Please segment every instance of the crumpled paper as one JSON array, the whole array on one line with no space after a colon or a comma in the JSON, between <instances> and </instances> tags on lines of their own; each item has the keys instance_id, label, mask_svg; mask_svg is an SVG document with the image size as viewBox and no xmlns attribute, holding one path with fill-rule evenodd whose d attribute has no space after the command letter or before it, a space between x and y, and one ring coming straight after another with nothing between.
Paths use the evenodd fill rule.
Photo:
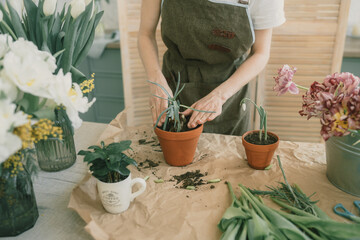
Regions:
<instances>
[{"instance_id":1,"label":"crumpled paper","mask_svg":"<svg viewBox=\"0 0 360 240\"><path fill-rule=\"evenodd\" d=\"M208 239L219 239L221 235L217 225L227 207L232 203L225 181L231 182L237 195L240 191L236 184L240 183L251 188L265 190L267 185L276 186L278 181L283 181L281 171L276 160L276 154L280 155L287 178L290 183L297 183L307 195L317 192L312 200L320 200L318 206L333 218L340 221L347 221L332 212L333 206L340 202L352 212L357 213L352 201L359 199L343 192L332 185L326 176L325 144L303 143L282 141L272 160L273 167L269 170L254 170L248 166L244 149L241 142L241 137L202 133L200 138L193 163L185 167L173 167L166 164L154 133L152 126L132 127L126 127L126 115L123 111L108 126L99 140L104 140L106 144L128 139L132 140L132 155L139 164L147 159L160 163L159 167L138 169L130 166L133 178L149 176L145 192L134 200L127 211L117 215L110 214L105 211L98 196L95 179L89 175L73 190L68 207L76 211L84 220L87 224L85 228L94 238L99 240L132 239L170 239L175 240ZM221 182L199 186L197 190L189 190L176 188L176 182L170 181L174 175L179 175L195 169L207 174L203 179L208 180L220 178ZM154 180L159 178L164 179L165 183L155 183ZM271 206L276 206L269 200L265 199L266 203ZM139 140L147 142L139 145Z\"/></svg>"}]
</instances>

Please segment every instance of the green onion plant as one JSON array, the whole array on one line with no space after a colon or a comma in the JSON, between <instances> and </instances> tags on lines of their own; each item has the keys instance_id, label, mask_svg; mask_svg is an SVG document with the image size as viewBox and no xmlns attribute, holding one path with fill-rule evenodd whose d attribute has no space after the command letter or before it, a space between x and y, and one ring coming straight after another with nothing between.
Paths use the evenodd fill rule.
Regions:
<instances>
[{"instance_id":1,"label":"green onion plant","mask_svg":"<svg viewBox=\"0 0 360 240\"><path fill-rule=\"evenodd\" d=\"M171 94L160 84L155 82L149 81L147 81L161 88L167 96L167 98L165 98L155 95L152 96L165 100L168 102L168 107L160 113L155 125L154 128L157 126L161 118L165 113L166 115L165 121L162 127L162 128L165 132L169 124L173 124L170 127L170 131L176 132L180 132L186 125L186 120L184 115L180 114L180 109L181 107L189 109L200 112L213 113L215 112L211 111L206 111L200 110L181 104L179 100L177 99L180 93L184 90L185 85L184 83L180 89L180 73L178 73L178 79L176 89L174 94L172 98Z\"/></svg>"},{"instance_id":2,"label":"green onion plant","mask_svg":"<svg viewBox=\"0 0 360 240\"><path fill-rule=\"evenodd\" d=\"M267 114L265 110L262 106L258 106L255 102L248 98L243 98L240 104L245 111L246 109L246 104L245 102L247 101L253 104L258 112L258 113L260 117L260 123L259 136L259 140L262 141L263 137L263 132L264 134L264 138L265 142L268 138L267 129Z\"/></svg>"}]
</instances>

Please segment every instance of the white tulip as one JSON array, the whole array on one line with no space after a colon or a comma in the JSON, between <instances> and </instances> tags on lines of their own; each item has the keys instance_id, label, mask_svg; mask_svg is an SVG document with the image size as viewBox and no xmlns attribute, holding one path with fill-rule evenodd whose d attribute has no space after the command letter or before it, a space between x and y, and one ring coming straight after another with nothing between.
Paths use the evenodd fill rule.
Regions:
<instances>
[{"instance_id":1,"label":"white tulip","mask_svg":"<svg viewBox=\"0 0 360 240\"><path fill-rule=\"evenodd\" d=\"M15 112L16 108L16 104L12 103L10 99L4 99L0 100L0 127L1 125L0 132L0 139L2 139L1 136L6 135L4 134L13 128L11 127L17 127L25 124L28 122L27 115L24 113L20 111L19 112Z\"/></svg>"},{"instance_id":2,"label":"white tulip","mask_svg":"<svg viewBox=\"0 0 360 240\"><path fill-rule=\"evenodd\" d=\"M17 136L11 133L6 133L6 134L3 140L6 140L4 141L0 141L0 164L8 159L11 155L15 154L18 150L20 150L22 146L22 142L20 138Z\"/></svg>"},{"instance_id":3,"label":"white tulip","mask_svg":"<svg viewBox=\"0 0 360 240\"><path fill-rule=\"evenodd\" d=\"M84 97L79 85L75 83L73 85L70 72L64 75L61 68L55 79L55 84L50 90L52 97L57 104L65 106L67 114L72 123L72 126L76 129L80 127L83 122L79 116L79 112L84 114L91 106L95 101L95 99L89 103L87 97Z\"/></svg>"},{"instance_id":4,"label":"white tulip","mask_svg":"<svg viewBox=\"0 0 360 240\"><path fill-rule=\"evenodd\" d=\"M85 11L86 5L84 0L74 0L70 3L71 7L71 16L75 19L82 13Z\"/></svg>"},{"instance_id":5,"label":"white tulip","mask_svg":"<svg viewBox=\"0 0 360 240\"><path fill-rule=\"evenodd\" d=\"M0 127L1 125L0 132L0 164L7 159L21 148L22 144L21 139L15 135L10 132L16 127L26 124L28 122L27 115L22 112L15 112L16 105L12 103L9 99L2 99L0 102Z\"/></svg>"},{"instance_id":6,"label":"white tulip","mask_svg":"<svg viewBox=\"0 0 360 240\"><path fill-rule=\"evenodd\" d=\"M43 11L45 15L45 16L49 16L54 14L55 10L56 10L57 0L45 0L44 3L43 7Z\"/></svg>"},{"instance_id":7,"label":"white tulip","mask_svg":"<svg viewBox=\"0 0 360 240\"><path fill-rule=\"evenodd\" d=\"M1 77L0 78L0 96L5 96L12 101L13 101L17 98L19 90L18 89L15 84L9 81L8 80Z\"/></svg>"},{"instance_id":8,"label":"white tulip","mask_svg":"<svg viewBox=\"0 0 360 240\"><path fill-rule=\"evenodd\" d=\"M86 7L89 3L93 2L93 0L85 0Z\"/></svg>"},{"instance_id":9,"label":"white tulip","mask_svg":"<svg viewBox=\"0 0 360 240\"><path fill-rule=\"evenodd\" d=\"M21 91L45 98L50 98L49 89L51 86L54 72L56 68L55 60L53 56L45 52L39 51L33 43L20 38L19 40L10 44L10 51L4 56L3 63L3 68L0 74L0 76L16 85Z\"/></svg>"},{"instance_id":10,"label":"white tulip","mask_svg":"<svg viewBox=\"0 0 360 240\"><path fill-rule=\"evenodd\" d=\"M242 105L242 110L245 111L246 111L246 104L244 102Z\"/></svg>"}]
</instances>

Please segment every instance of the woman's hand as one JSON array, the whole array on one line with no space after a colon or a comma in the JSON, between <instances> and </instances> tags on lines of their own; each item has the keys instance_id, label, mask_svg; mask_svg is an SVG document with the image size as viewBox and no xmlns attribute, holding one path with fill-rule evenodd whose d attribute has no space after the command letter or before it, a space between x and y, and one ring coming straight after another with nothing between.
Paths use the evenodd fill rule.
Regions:
<instances>
[{"instance_id":1,"label":"woman's hand","mask_svg":"<svg viewBox=\"0 0 360 240\"><path fill-rule=\"evenodd\" d=\"M157 120L160 115L168 106L168 101L166 100L169 96L158 86L154 84L150 83L150 90L152 95L150 96L150 100L149 102L152 114L153 123L156 124ZM163 75L161 75L159 79L152 81L158 83L163 86L170 95L173 98L173 94L165 79ZM166 113L164 113L159 121L157 126L162 126L165 121ZM161 98L155 97L157 96L161 97ZM164 99L160 99L162 98L166 98Z\"/></svg>"},{"instance_id":2,"label":"woman's hand","mask_svg":"<svg viewBox=\"0 0 360 240\"><path fill-rule=\"evenodd\" d=\"M192 114L190 119L188 123L188 127L190 128L194 128L198 125L204 124L205 122L214 120L215 118L221 114L222 110L222 106L225 102L225 100L221 95L220 93L212 92L206 96L194 103L191 107L198 110L207 111L211 113L195 111L190 109L188 109L182 113L186 116Z\"/></svg>"}]
</instances>

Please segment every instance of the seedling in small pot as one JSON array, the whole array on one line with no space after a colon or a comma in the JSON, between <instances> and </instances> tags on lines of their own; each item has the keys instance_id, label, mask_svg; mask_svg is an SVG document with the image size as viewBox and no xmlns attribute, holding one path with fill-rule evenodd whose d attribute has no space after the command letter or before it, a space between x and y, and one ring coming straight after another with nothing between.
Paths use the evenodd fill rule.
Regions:
<instances>
[{"instance_id":1,"label":"seedling in small pot","mask_svg":"<svg viewBox=\"0 0 360 240\"><path fill-rule=\"evenodd\" d=\"M166 161L169 165L176 166L184 166L190 164L193 160L198 140L203 129L203 125L198 126L197 128L191 129L187 128L188 119L184 115L180 113L180 108L190 109L194 111L212 113L214 112L204 111L192 108L182 104L180 102L177 98L182 91L184 90L185 84L180 88L180 72L179 74L176 89L173 96L161 85L157 83L149 81L151 83L161 88L167 96L167 99L156 95L153 96L168 101L168 107L160 113L154 127L155 131L157 135ZM160 120L164 114L166 114L164 123L161 128L157 127Z\"/></svg>"},{"instance_id":2,"label":"seedling in small pot","mask_svg":"<svg viewBox=\"0 0 360 240\"><path fill-rule=\"evenodd\" d=\"M91 173L97 180L97 186L101 201L105 209L110 213L117 214L127 210L131 201L144 192L146 188L146 181L142 178L131 179L131 173L127 166L131 165L138 166L135 160L125 154L124 152L131 149L131 141L122 141L118 143L112 143L106 146L102 140L101 146L91 146L87 149L93 149L93 151L86 151L82 150L77 154L84 155L84 161L91 165L90 168ZM137 183L141 185L140 189L132 194L132 186Z\"/></svg>"},{"instance_id":3,"label":"seedling in small pot","mask_svg":"<svg viewBox=\"0 0 360 240\"><path fill-rule=\"evenodd\" d=\"M265 110L262 106L259 106L249 98L245 98L241 101L240 105L242 106L243 110L246 110L246 101L247 101L253 104L258 112L258 113L260 117L260 123L259 134L258 134L260 143L261 142L267 142L268 138L267 129L267 114ZM264 139L263 137L264 134Z\"/></svg>"},{"instance_id":4,"label":"seedling in small pot","mask_svg":"<svg viewBox=\"0 0 360 240\"><path fill-rule=\"evenodd\" d=\"M242 142L245 148L246 153L249 165L254 168L263 170L270 166L270 165L274 152L278 146L279 142L279 137L275 134L267 131L267 115L266 111L262 106L258 106L255 102L248 98L244 98L241 102L242 109L246 111L246 101L252 103L255 107L260 117L260 129L255 131L249 131L245 133L242 137Z\"/></svg>"},{"instance_id":5,"label":"seedling in small pot","mask_svg":"<svg viewBox=\"0 0 360 240\"><path fill-rule=\"evenodd\" d=\"M131 141L128 140L117 143L112 143L107 146L106 147L103 141L101 143L101 147L97 146L91 146L87 149L93 149L93 151L87 151L81 150L77 155L84 155L84 162L86 162L90 165L90 170L93 176L103 182L110 183L118 182L125 179L129 176L130 172L127 168L128 165L132 165L137 166L136 161L125 154L123 152L131 149Z\"/></svg>"}]
</instances>

